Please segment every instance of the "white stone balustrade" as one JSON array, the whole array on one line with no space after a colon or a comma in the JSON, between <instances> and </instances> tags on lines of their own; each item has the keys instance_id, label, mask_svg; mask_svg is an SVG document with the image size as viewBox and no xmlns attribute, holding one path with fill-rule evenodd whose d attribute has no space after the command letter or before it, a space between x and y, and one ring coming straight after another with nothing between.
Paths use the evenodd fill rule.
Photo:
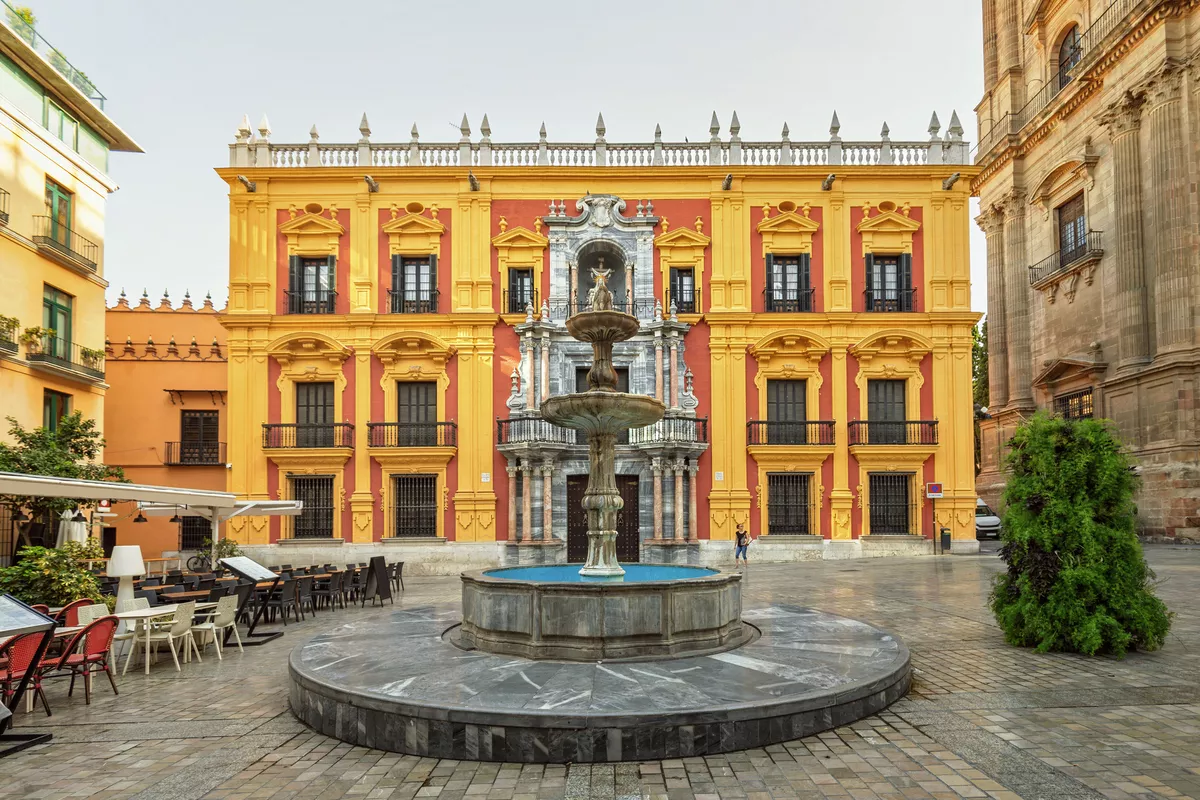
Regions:
<instances>
[{"instance_id":1,"label":"white stone balustrade","mask_svg":"<svg viewBox=\"0 0 1200 800\"><path fill-rule=\"evenodd\" d=\"M237 167L495 167L617 167L804 166L970 164L970 150L956 112L943 139L938 136L940 125L935 112L929 126L929 141L891 141L886 123L877 142L843 142L838 135L841 125L835 112L827 141L791 142L786 123L779 141L741 141L736 111L729 128L730 137L722 140L714 112L708 142L663 142L660 128L651 143L618 143L605 140L603 118L598 119L596 142L550 143L543 125L537 142L494 143L485 114L479 140L473 141L467 119L462 120L462 137L455 143L421 143L415 124L408 143L372 143L365 114L359 128L363 136L355 143L321 144L314 125L308 144L278 144L270 141L270 131L265 115L256 135L250 128L248 117L244 117L230 148L230 166Z\"/></svg>"}]
</instances>

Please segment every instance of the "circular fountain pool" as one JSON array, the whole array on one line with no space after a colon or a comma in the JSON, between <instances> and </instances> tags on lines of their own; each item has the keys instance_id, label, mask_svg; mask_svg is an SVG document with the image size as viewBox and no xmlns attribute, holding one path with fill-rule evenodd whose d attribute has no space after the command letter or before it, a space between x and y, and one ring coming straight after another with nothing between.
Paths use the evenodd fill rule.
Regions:
<instances>
[{"instance_id":1,"label":"circular fountain pool","mask_svg":"<svg viewBox=\"0 0 1200 800\"><path fill-rule=\"evenodd\" d=\"M529 658L580 661L607 659L647 659L724 650L741 645L751 637L754 629L741 623L741 575L699 567L640 564L624 565L624 577L590 579L579 575L580 564L484 570L462 574L463 625L453 633L453 640L464 648Z\"/></svg>"},{"instance_id":2,"label":"circular fountain pool","mask_svg":"<svg viewBox=\"0 0 1200 800\"><path fill-rule=\"evenodd\" d=\"M487 570L483 573L486 577L505 580L537 581L551 583L636 583L659 581L673 581L718 575L718 570L700 567L653 564L623 564L625 575L614 577L593 577L580 574L580 564L557 565L504 568Z\"/></svg>"}]
</instances>

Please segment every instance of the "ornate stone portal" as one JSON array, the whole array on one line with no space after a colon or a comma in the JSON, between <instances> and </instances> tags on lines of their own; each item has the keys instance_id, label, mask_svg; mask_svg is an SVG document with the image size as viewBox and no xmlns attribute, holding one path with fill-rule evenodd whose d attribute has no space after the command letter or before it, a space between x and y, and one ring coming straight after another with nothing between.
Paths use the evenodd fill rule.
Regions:
<instances>
[{"instance_id":1,"label":"ornate stone portal","mask_svg":"<svg viewBox=\"0 0 1200 800\"><path fill-rule=\"evenodd\" d=\"M614 458L617 433L633 427L643 427L664 417L665 403L653 398L617 392L617 375L612 362L613 343L633 338L640 326L635 316L614 310L612 294L607 285L610 270L604 269L602 256L598 268L591 271L595 282L589 294L590 310L580 312L567 319L566 328L573 338L593 344L593 364L587 375L589 391L549 398L542 405L543 417L553 423L584 432L588 435L590 473L583 504L588 520L588 549L586 562L579 574L590 577L619 577L625 574L616 559L617 514L624 506L616 485Z\"/></svg>"}]
</instances>

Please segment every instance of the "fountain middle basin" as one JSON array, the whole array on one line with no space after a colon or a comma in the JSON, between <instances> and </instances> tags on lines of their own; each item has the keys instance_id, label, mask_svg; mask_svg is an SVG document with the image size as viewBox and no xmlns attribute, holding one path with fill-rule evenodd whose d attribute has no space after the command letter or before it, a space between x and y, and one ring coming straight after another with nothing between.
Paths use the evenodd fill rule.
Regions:
<instances>
[{"instance_id":1,"label":"fountain middle basin","mask_svg":"<svg viewBox=\"0 0 1200 800\"><path fill-rule=\"evenodd\" d=\"M644 659L722 651L742 645L752 636L754 629L741 623L741 574L689 566L624 564L625 576L595 580L579 574L579 565L563 565L496 569L462 573L462 624L455 634L456 643L465 648L535 659L586 661L606 659Z\"/></svg>"}]
</instances>

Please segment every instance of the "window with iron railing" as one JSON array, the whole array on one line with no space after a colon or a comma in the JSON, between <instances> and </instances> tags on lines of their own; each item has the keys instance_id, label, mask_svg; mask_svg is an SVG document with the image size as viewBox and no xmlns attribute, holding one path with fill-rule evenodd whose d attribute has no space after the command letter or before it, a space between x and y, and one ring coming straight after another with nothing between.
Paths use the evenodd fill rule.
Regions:
<instances>
[{"instance_id":1,"label":"window with iron railing","mask_svg":"<svg viewBox=\"0 0 1200 800\"><path fill-rule=\"evenodd\" d=\"M890 255L868 254L865 258L866 269L865 312L911 312L916 310L912 270L912 258L911 254Z\"/></svg>"},{"instance_id":2,"label":"window with iron railing","mask_svg":"<svg viewBox=\"0 0 1200 800\"><path fill-rule=\"evenodd\" d=\"M694 275L694 269L690 267L671 267L669 274L669 294L665 308L668 312L673 303L677 313L687 314L697 313L696 289Z\"/></svg>"},{"instance_id":3,"label":"window with iron railing","mask_svg":"<svg viewBox=\"0 0 1200 800\"><path fill-rule=\"evenodd\" d=\"M1090 419L1094 417L1094 407L1093 388L1084 389L1056 396L1053 400L1054 411L1065 419L1075 421L1085 419Z\"/></svg>"},{"instance_id":4,"label":"window with iron railing","mask_svg":"<svg viewBox=\"0 0 1200 800\"><path fill-rule=\"evenodd\" d=\"M1058 66L1056 78L1056 85L1061 90L1073 79L1069 71L1079 63L1082 57L1082 51L1078 26L1072 26L1063 37L1058 48Z\"/></svg>"},{"instance_id":5,"label":"window with iron railing","mask_svg":"<svg viewBox=\"0 0 1200 800\"><path fill-rule=\"evenodd\" d=\"M1088 251L1086 210L1084 194L1082 192L1056 208L1055 212L1059 250L1059 267L1066 266L1080 259Z\"/></svg>"},{"instance_id":6,"label":"window with iron railing","mask_svg":"<svg viewBox=\"0 0 1200 800\"><path fill-rule=\"evenodd\" d=\"M505 307L506 313L515 314L524 314L532 306L535 312L537 303L533 283L533 269L522 268L508 270L508 285L505 300Z\"/></svg>"},{"instance_id":7,"label":"window with iron railing","mask_svg":"<svg viewBox=\"0 0 1200 800\"><path fill-rule=\"evenodd\" d=\"M211 537L211 522L205 518L192 516L185 516L180 523L180 537L179 550L203 550L205 540Z\"/></svg>"},{"instance_id":8,"label":"window with iron railing","mask_svg":"<svg viewBox=\"0 0 1200 800\"><path fill-rule=\"evenodd\" d=\"M811 283L811 275L810 258L809 254L789 255L766 254L766 277L767 285L764 291L764 310L768 312L813 312L813 289Z\"/></svg>"},{"instance_id":9,"label":"window with iron railing","mask_svg":"<svg viewBox=\"0 0 1200 800\"><path fill-rule=\"evenodd\" d=\"M292 256L289 263L289 287L287 293L287 314L335 314L336 293L336 256L330 256L323 258L304 258Z\"/></svg>"},{"instance_id":10,"label":"window with iron railing","mask_svg":"<svg viewBox=\"0 0 1200 800\"><path fill-rule=\"evenodd\" d=\"M436 313L438 309L439 294L437 286L437 255L415 257L395 255L392 258L392 288L389 292L390 302L390 313L397 314Z\"/></svg>"}]
</instances>

